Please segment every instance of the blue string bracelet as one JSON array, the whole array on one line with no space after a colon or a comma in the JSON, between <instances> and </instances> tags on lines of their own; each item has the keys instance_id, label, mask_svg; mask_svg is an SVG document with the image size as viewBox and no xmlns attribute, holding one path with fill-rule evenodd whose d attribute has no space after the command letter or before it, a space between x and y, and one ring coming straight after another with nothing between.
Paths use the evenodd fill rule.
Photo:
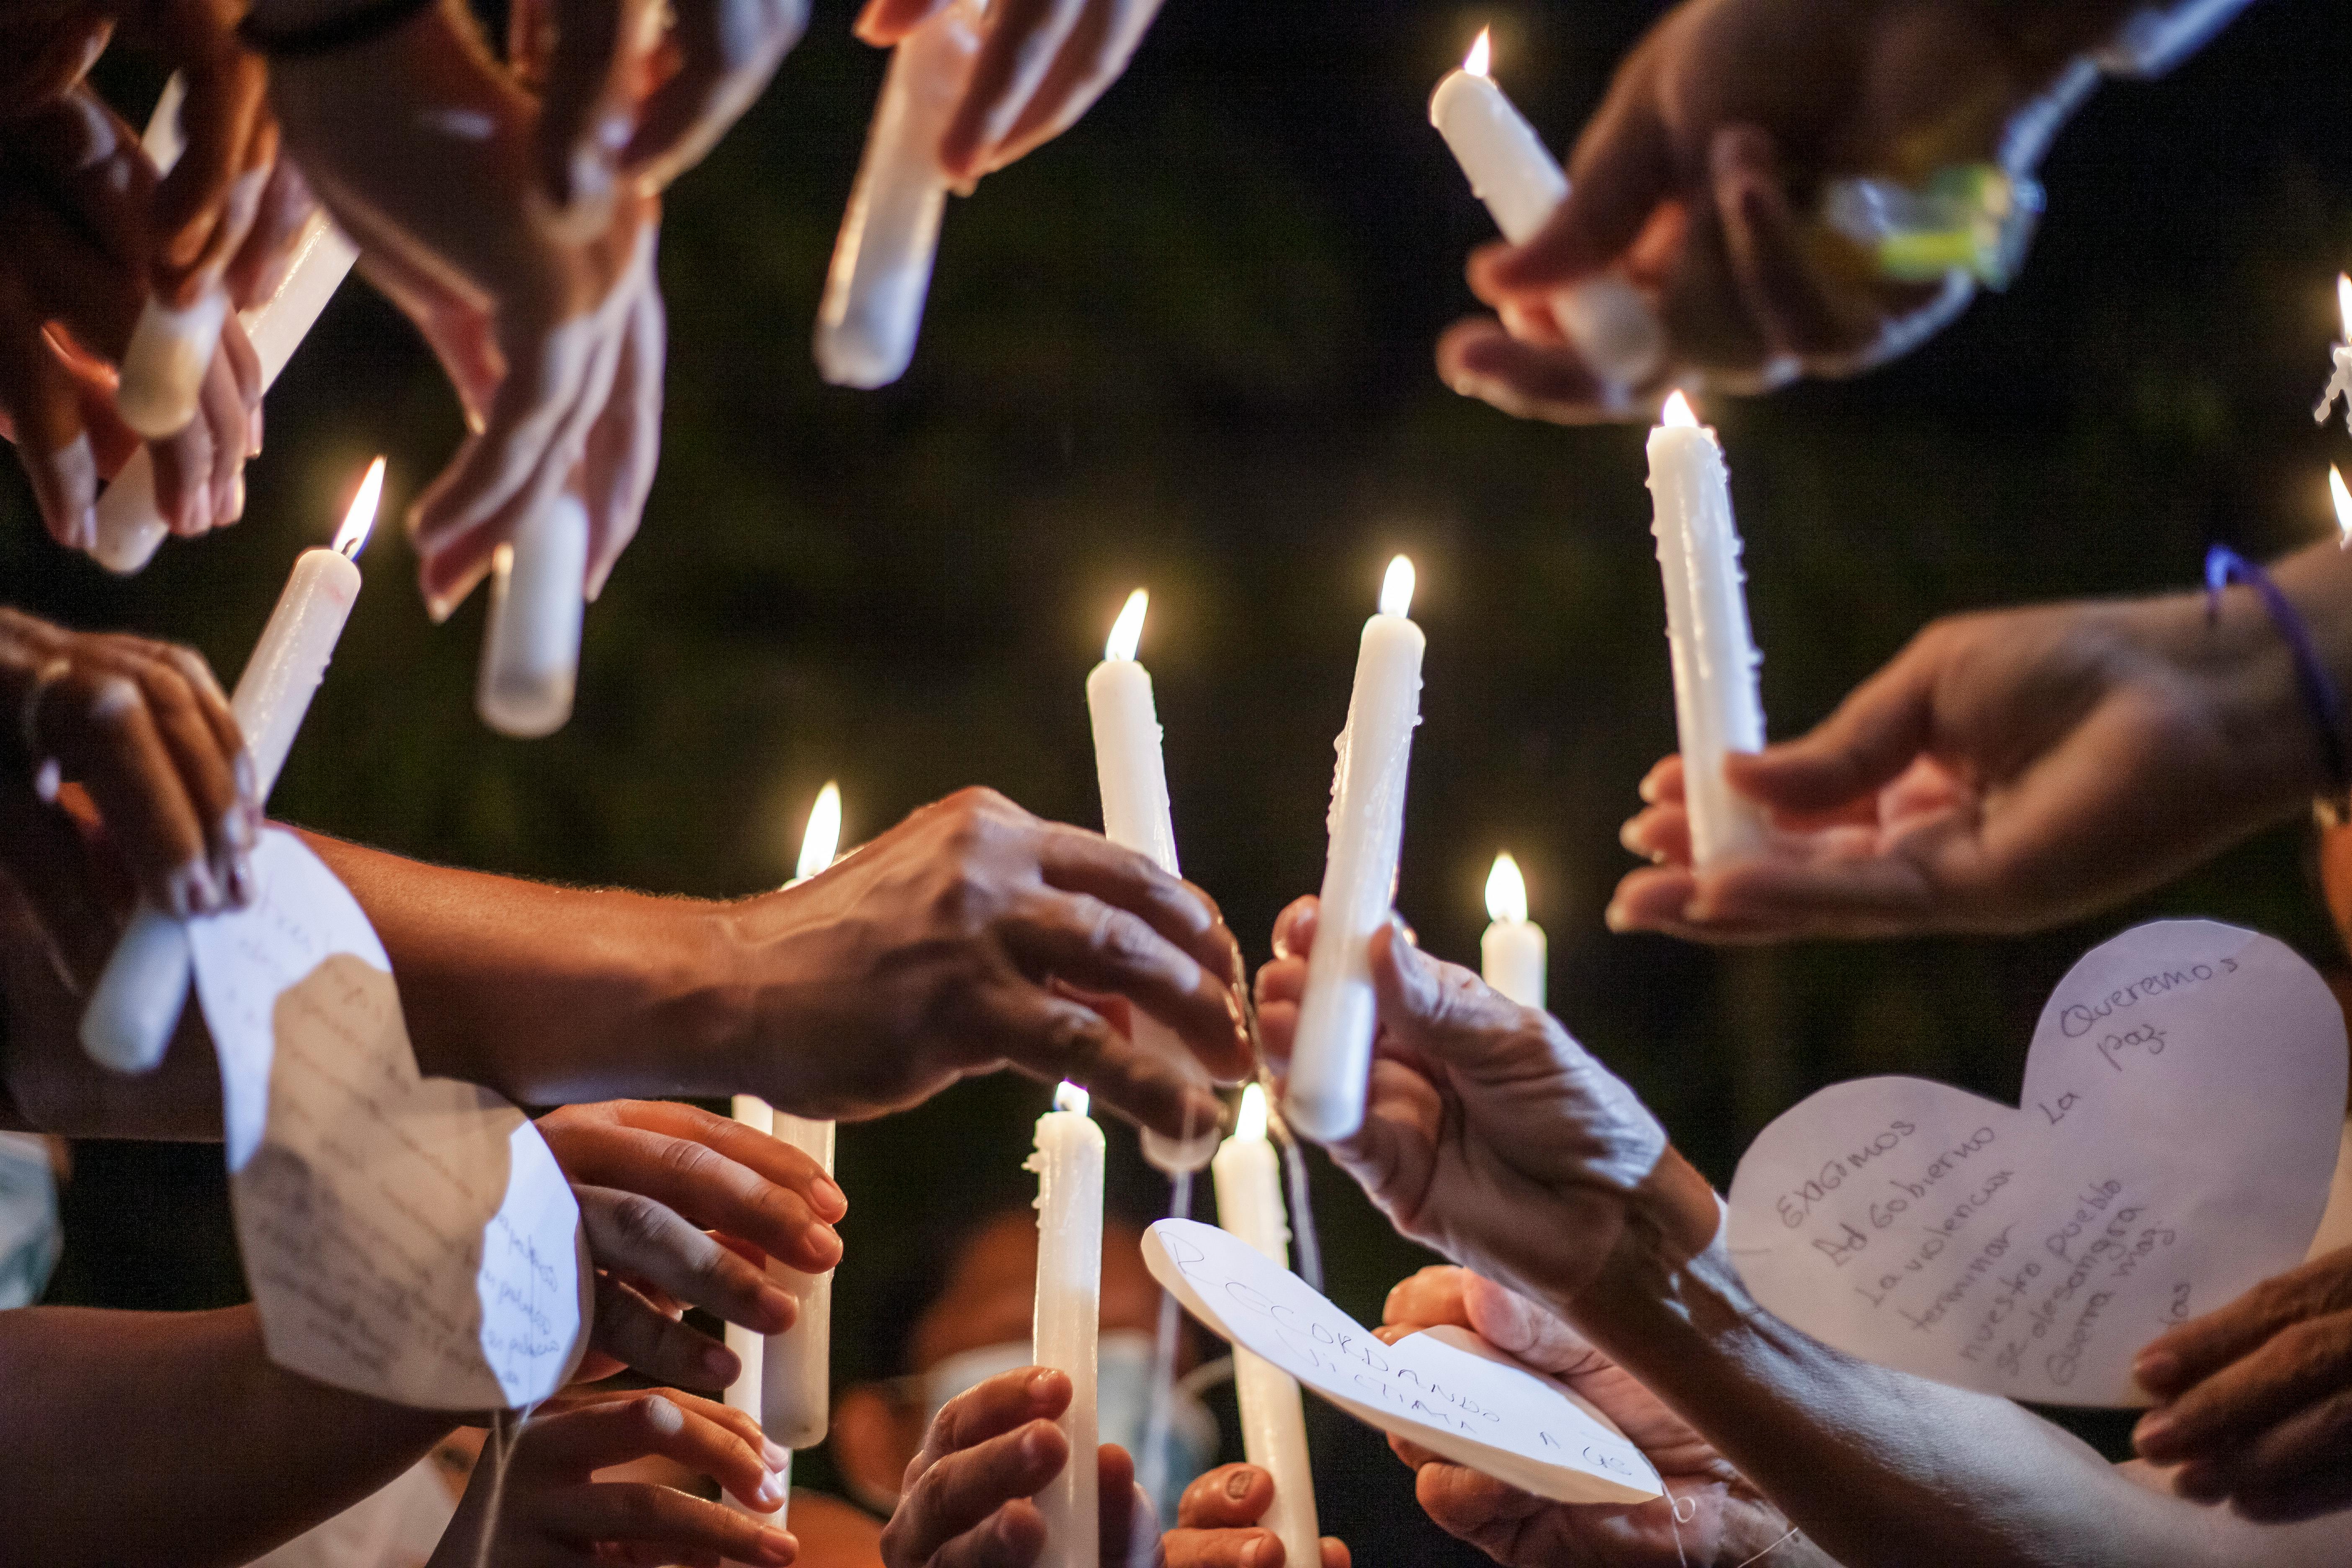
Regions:
<instances>
[{"instance_id":1,"label":"blue string bracelet","mask_svg":"<svg viewBox=\"0 0 2352 1568\"><path fill-rule=\"evenodd\" d=\"M2277 631L2289 648L2300 692L2319 733L2323 761L2331 785L2329 797L2322 802L2323 815L2341 817L2347 792L2352 792L2352 774L2347 774L2345 743L2345 710L2342 696L2326 670L2306 622L2267 572L2218 542L2210 548L2205 563L2208 626L2218 621L2223 591L2232 582L2252 588Z\"/></svg>"}]
</instances>

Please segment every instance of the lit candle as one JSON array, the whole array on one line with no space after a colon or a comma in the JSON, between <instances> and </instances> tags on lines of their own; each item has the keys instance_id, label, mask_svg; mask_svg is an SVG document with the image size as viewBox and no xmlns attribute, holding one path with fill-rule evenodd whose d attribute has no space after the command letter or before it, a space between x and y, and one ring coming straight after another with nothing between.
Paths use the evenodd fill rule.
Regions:
<instances>
[{"instance_id":1,"label":"lit candle","mask_svg":"<svg viewBox=\"0 0 2352 1568\"><path fill-rule=\"evenodd\" d=\"M1362 1121L1374 1028L1374 999L1370 973L1369 941L1389 915L1398 868L1412 737L1417 723L1424 637L1408 614L1415 579L1411 561L1400 554L1389 564L1376 614L1364 626L1346 727L1338 740L1327 867L1320 894L1320 912L1298 1021L1285 1108L1287 1123L1326 1143L1352 1135Z\"/></svg>"},{"instance_id":2,"label":"lit candle","mask_svg":"<svg viewBox=\"0 0 2352 1568\"><path fill-rule=\"evenodd\" d=\"M1273 1477L1276 1498L1260 1523L1276 1535L1284 1547L1285 1564L1316 1568L1320 1561L1318 1521L1299 1386L1291 1376L1238 1344L1234 1347L1234 1373L1246 1459ZM1264 1089L1253 1083L1244 1090L1233 1135L1218 1150L1212 1163L1220 1226L1280 1268L1289 1268L1289 1234L1276 1151L1266 1138L1267 1109Z\"/></svg>"},{"instance_id":3,"label":"lit candle","mask_svg":"<svg viewBox=\"0 0 2352 1568\"><path fill-rule=\"evenodd\" d=\"M1180 875L1162 752L1162 738L1149 670L1138 661L1137 651L1148 605L1148 593L1139 587L1130 595L1110 631L1103 660L1087 675L1086 691L1092 727L1106 836L1111 842L1144 854L1169 875ZM1211 1125L1187 1142L1145 1128L1140 1134L1142 1151L1152 1164L1170 1174L1198 1171L1216 1150L1217 1129ZM1131 1024L1135 1042L1205 1084L1206 1076L1172 1030L1138 1010Z\"/></svg>"},{"instance_id":4,"label":"lit candle","mask_svg":"<svg viewBox=\"0 0 2352 1568\"><path fill-rule=\"evenodd\" d=\"M2352 489L2348 489L2339 468L2331 465L2329 480L2332 502L2339 530L2339 550L2352 550Z\"/></svg>"},{"instance_id":5,"label":"lit candle","mask_svg":"<svg viewBox=\"0 0 2352 1568\"><path fill-rule=\"evenodd\" d=\"M925 304L950 179L940 163L940 149L980 50L979 0L953 0L896 46L834 253L815 330L814 356L825 382L870 390L898 380L911 359Z\"/></svg>"},{"instance_id":6,"label":"lit candle","mask_svg":"<svg viewBox=\"0 0 2352 1568\"><path fill-rule=\"evenodd\" d=\"M1520 245L1538 233L1569 193L1569 181L1540 140L1489 74L1490 35L1483 29L1459 68L1442 79L1430 101L1431 122L1438 129L1507 240ZM1618 397L1650 378L1663 357L1663 333L1644 298L1625 279L1612 274L1591 278L1554 298L1554 313L1595 377Z\"/></svg>"},{"instance_id":7,"label":"lit candle","mask_svg":"<svg viewBox=\"0 0 2352 1568\"><path fill-rule=\"evenodd\" d=\"M1647 444L1657 554L1664 584L1673 680L1694 862L1699 868L1759 847L1767 831L1759 807L1732 791L1723 773L1727 753L1759 752L1764 742L1764 719L1755 674L1759 659L1750 635L1737 531L1721 451L1712 430L1700 426L1680 391L1671 395Z\"/></svg>"},{"instance_id":8,"label":"lit candle","mask_svg":"<svg viewBox=\"0 0 2352 1568\"><path fill-rule=\"evenodd\" d=\"M2336 398L2341 395L2345 397L2347 430L2352 430L2352 278L2340 273L2337 282L2337 297L2344 340L2332 347L2332 374L2314 412L2315 423L2325 423Z\"/></svg>"},{"instance_id":9,"label":"lit candle","mask_svg":"<svg viewBox=\"0 0 2352 1568\"><path fill-rule=\"evenodd\" d=\"M320 211L312 213L296 239L292 258L275 293L239 313L239 321L257 357L264 391L271 386L356 260L358 251ZM97 542L91 554L104 568L121 574L135 574L146 564L169 531L156 503L151 454L143 445L135 450L97 503ZM184 92L181 78L172 77L147 130L144 145L160 171L168 173L182 151L176 114ZM124 385L131 384L126 361Z\"/></svg>"},{"instance_id":10,"label":"lit candle","mask_svg":"<svg viewBox=\"0 0 2352 1568\"><path fill-rule=\"evenodd\" d=\"M343 629L362 579L354 563L375 516L385 469L381 456L370 466L331 547L305 551L299 560L232 696L231 706L255 770L257 799L266 803ZM79 1033L87 1052L100 1064L122 1072L145 1072L161 1062L181 1014L191 975L191 956L183 922L142 902L110 957L83 1015Z\"/></svg>"},{"instance_id":11,"label":"lit candle","mask_svg":"<svg viewBox=\"0 0 2352 1568\"><path fill-rule=\"evenodd\" d=\"M492 558L489 608L484 636L477 696L478 713L491 729L514 738L539 739L562 728L572 710L583 627L590 525L583 502L567 489L521 521L511 542L499 545Z\"/></svg>"},{"instance_id":12,"label":"lit candle","mask_svg":"<svg viewBox=\"0 0 2352 1568\"><path fill-rule=\"evenodd\" d=\"M1508 998L1526 1006L1541 1009L1546 1003L1548 945L1544 931L1528 918L1528 896L1522 874L1512 857L1507 853L1497 855L1486 886L1486 901L1491 922L1481 939L1482 974L1486 984Z\"/></svg>"},{"instance_id":13,"label":"lit candle","mask_svg":"<svg viewBox=\"0 0 2352 1568\"><path fill-rule=\"evenodd\" d=\"M1062 1471L1034 1500L1045 1523L1045 1541L1034 1568L1097 1568L1100 1562L1096 1387L1106 1141L1088 1113L1087 1092L1066 1081L1055 1090L1054 1109L1036 1122L1035 1151L1025 1166L1039 1175L1039 1242L1033 1323L1033 1363L1065 1372L1074 1389L1068 1408L1057 1423L1067 1439L1069 1458Z\"/></svg>"}]
</instances>

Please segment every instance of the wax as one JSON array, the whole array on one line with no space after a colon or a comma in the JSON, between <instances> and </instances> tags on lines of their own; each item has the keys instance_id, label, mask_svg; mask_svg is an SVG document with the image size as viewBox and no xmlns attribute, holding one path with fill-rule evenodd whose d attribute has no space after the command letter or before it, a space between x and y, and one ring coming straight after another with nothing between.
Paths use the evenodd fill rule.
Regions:
<instances>
[{"instance_id":1,"label":"wax","mask_svg":"<svg viewBox=\"0 0 2352 1568\"><path fill-rule=\"evenodd\" d=\"M257 354L264 391L272 385L355 262L358 251L321 212L313 213L296 239L292 258L275 293L239 313L239 321ZM136 449L97 502L98 540L91 554L107 570L125 575L141 571L167 535L168 528L156 505L151 454L143 445ZM182 79L173 77L150 124L144 143L160 170L168 172L181 151L176 121Z\"/></svg>"},{"instance_id":2,"label":"wax","mask_svg":"<svg viewBox=\"0 0 2352 1568\"><path fill-rule=\"evenodd\" d=\"M477 712L490 728L515 738L535 739L555 732L569 720L573 701L583 626L589 520L581 500L567 490L521 522L511 543L500 545L493 559L490 604L477 690Z\"/></svg>"},{"instance_id":3,"label":"wax","mask_svg":"<svg viewBox=\"0 0 2352 1568\"><path fill-rule=\"evenodd\" d=\"M374 518L385 466L379 457L367 471L333 548L312 549L300 555L232 695L230 705L255 768L257 799L266 803L326 669L359 591L362 577L353 560ZM191 976L191 958L184 924L143 901L114 949L85 1009L79 1032L87 1052L98 1063L121 1072L144 1072L160 1064L182 1013Z\"/></svg>"},{"instance_id":4,"label":"wax","mask_svg":"<svg viewBox=\"0 0 2352 1568\"><path fill-rule=\"evenodd\" d=\"M1285 1108L1286 1121L1309 1136L1327 1142L1350 1136L1361 1123L1375 1025L1368 942L1388 918L1400 855L1411 742L1417 718L1424 637L1408 616L1412 585L1412 563L1401 555L1391 565L1378 613L1364 626L1346 728L1339 736L1329 820L1329 843L1317 930L1298 1022Z\"/></svg>"},{"instance_id":5,"label":"wax","mask_svg":"<svg viewBox=\"0 0 2352 1568\"><path fill-rule=\"evenodd\" d=\"M793 1328L765 1340L761 1424L771 1439L793 1450L812 1447L824 1441L829 1427L829 1368L832 1269L812 1275L770 1260L770 1277L799 1300L799 1314ZM814 1158L830 1175L835 1161L835 1122L775 1112L772 1135Z\"/></svg>"},{"instance_id":6,"label":"wax","mask_svg":"<svg viewBox=\"0 0 2352 1568\"><path fill-rule=\"evenodd\" d=\"M1274 1503L1259 1522L1281 1540L1286 1565L1320 1563L1318 1520L1299 1385L1290 1375L1238 1344L1234 1349L1236 1391L1247 1461L1267 1471L1275 1482ZM1280 1267L1289 1268L1289 1234L1276 1152L1265 1135L1267 1116L1264 1089L1254 1084L1245 1089L1234 1135L1222 1143L1212 1163L1220 1226Z\"/></svg>"},{"instance_id":7,"label":"wax","mask_svg":"<svg viewBox=\"0 0 2352 1568\"><path fill-rule=\"evenodd\" d=\"M1487 35L1483 32L1462 68L1443 78L1431 99L1430 116L1507 241L1522 244L1540 229L1570 191L1565 175L1536 133L1487 72ZM1654 373L1664 353L1663 332L1643 296L1622 278L1610 273L1591 279L1556 296L1551 303L1561 326L1598 380L1616 394L1643 384Z\"/></svg>"},{"instance_id":8,"label":"wax","mask_svg":"<svg viewBox=\"0 0 2352 1568\"><path fill-rule=\"evenodd\" d=\"M1664 422L1651 431L1647 448L1657 551L1666 597L1671 662L1694 861L1701 868L1759 847L1766 834L1759 806L1732 791L1722 772L1728 752L1757 752L1764 744L1764 720L1757 682L1758 654L1750 635L1740 563L1741 546L1728 497L1727 470L1713 431L1698 425L1680 392L1669 399Z\"/></svg>"},{"instance_id":9,"label":"wax","mask_svg":"<svg viewBox=\"0 0 2352 1568\"><path fill-rule=\"evenodd\" d=\"M910 363L925 305L950 180L940 163L939 150L978 55L980 6L976 0L954 0L897 45L876 111L830 267L815 330L814 353L822 375L829 384L870 389L897 381Z\"/></svg>"},{"instance_id":10,"label":"wax","mask_svg":"<svg viewBox=\"0 0 2352 1568\"><path fill-rule=\"evenodd\" d=\"M1181 875L1150 673L1135 657L1149 595L1138 588L1114 625L1103 660L1089 673L1086 684L1106 835L1112 842L1140 852L1171 875ZM1139 1137L1149 1163L1169 1174L1197 1172L1215 1152L1218 1129L1209 1125L1188 1141L1144 1129ZM1165 1026L1139 1011L1132 1016L1135 1043L1206 1084L1206 1076L1179 1037Z\"/></svg>"},{"instance_id":11,"label":"wax","mask_svg":"<svg viewBox=\"0 0 2352 1568\"><path fill-rule=\"evenodd\" d=\"M1498 855L1486 886L1486 901L1491 922L1481 938L1482 976L1490 986L1522 1005L1541 1009L1546 1004L1548 942L1543 930L1528 918L1527 894L1522 875L1511 856Z\"/></svg>"},{"instance_id":12,"label":"wax","mask_svg":"<svg viewBox=\"0 0 2352 1568\"><path fill-rule=\"evenodd\" d=\"M1025 1166L1039 1175L1039 1245L1033 1324L1033 1363L1066 1373L1073 1388L1071 1403L1058 1423L1068 1443L1069 1463L1034 1500L1045 1520L1046 1537L1034 1568L1098 1568L1100 1561L1096 1386L1106 1140L1087 1113L1086 1092L1065 1082L1056 1091L1054 1109L1036 1122L1034 1152Z\"/></svg>"},{"instance_id":13,"label":"wax","mask_svg":"<svg viewBox=\"0 0 2352 1568\"><path fill-rule=\"evenodd\" d=\"M741 1369L735 1382L725 1391L724 1404L758 1420L762 1415L762 1374L767 1336L732 1322L724 1325L726 1345L738 1356ZM765 1100L754 1095L738 1094L732 1097L731 1119L764 1135L773 1136L774 1113ZM749 1506L730 1491L722 1491L722 1502L730 1509L757 1517L762 1525L787 1529L788 1501L784 1511L766 1515ZM788 1453L778 1484L790 1488L790 1457Z\"/></svg>"}]
</instances>

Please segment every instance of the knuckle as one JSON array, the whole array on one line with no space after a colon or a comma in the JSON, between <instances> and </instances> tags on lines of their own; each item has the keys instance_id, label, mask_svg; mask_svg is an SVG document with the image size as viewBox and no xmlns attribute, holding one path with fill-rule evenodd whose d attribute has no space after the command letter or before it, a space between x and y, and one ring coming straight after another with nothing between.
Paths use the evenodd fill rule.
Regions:
<instances>
[{"instance_id":1,"label":"knuckle","mask_svg":"<svg viewBox=\"0 0 2352 1568\"><path fill-rule=\"evenodd\" d=\"M623 1193L612 1203L610 1214L614 1232L625 1247L650 1247L667 1239L676 1217L666 1205L639 1193Z\"/></svg>"}]
</instances>

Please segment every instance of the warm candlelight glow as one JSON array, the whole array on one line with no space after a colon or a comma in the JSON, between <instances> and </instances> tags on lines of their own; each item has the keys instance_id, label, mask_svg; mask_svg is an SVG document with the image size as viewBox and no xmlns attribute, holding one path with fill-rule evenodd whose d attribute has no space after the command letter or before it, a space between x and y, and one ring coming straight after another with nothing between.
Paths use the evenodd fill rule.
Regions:
<instances>
[{"instance_id":1,"label":"warm candlelight glow","mask_svg":"<svg viewBox=\"0 0 2352 1568\"><path fill-rule=\"evenodd\" d=\"M1465 58L1462 67L1463 71L1473 76L1486 77L1490 74L1491 50L1490 28L1483 28Z\"/></svg>"},{"instance_id":2,"label":"warm candlelight glow","mask_svg":"<svg viewBox=\"0 0 2352 1568\"><path fill-rule=\"evenodd\" d=\"M1528 897L1523 877L1512 856L1503 852L1496 857L1486 885L1485 895L1486 908L1491 921L1522 922L1528 917Z\"/></svg>"},{"instance_id":3,"label":"warm candlelight glow","mask_svg":"<svg viewBox=\"0 0 2352 1568\"><path fill-rule=\"evenodd\" d=\"M1074 1113L1082 1116L1089 1114L1090 1096L1087 1090L1065 1079L1058 1084L1054 1095L1055 1110Z\"/></svg>"},{"instance_id":4,"label":"warm candlelight glow","mask_svg":"<svg viewBox=\"0 0 2352 1568\"><path fill-rule=\"evenodd\" d=\"M368 468L344 520L334 540L332 548L349 559L354 559L364 546L378 510L386 466L386 458L378 455Z\"/></svg>"},{"instance_id":5,"label":"warm candlelight glow","mask_svg":"<svg viewBox=\"0 0 2352 1568\"><path fill-rule=\"evenodd\" d=\"M812 807L804 831L795 871L795 879L804 879L819 874L833 863L839 843L842 822L841 796L836 782L826 782Z\"/></svg>"},{"instance_id":6,"label":"warm candlelight glow","mask_svg":"<svg viewBox=\"0 0 2352 1568\"><path fill-rule=\"evenodd\" d=\"M1106 644L1104 658L1108 661L1131 661L1136 658L1149 600L1148 591L1139 587L1130 595L1115 621Z\"/></svg>"},{"instance_id":7,"label":"warm candlelight glow","mask_svg":"<svg viewBox=\"0 0 2352 1568\"><path fill-rule=\"evenodd\" d=\"M1378 604L1380 612L1384 615L1403 616L1409 614L1415 585L1415 570L1409 558L1401 554L1392 559L1387 569Z\"/></svg>"},{"instance_id":8,"label":"warm candlelight glow","mask_svg":"<svg viewBox=\"0 0 2352 1568\"><path fill-rule=\"evenodd\" d=\"M2352 342L2352 277L2339 272L2337 292L2340 317L2347 342Z\"/></svg>"},{"instance_id":9,"label":"warm candlelight glow","mask_svg":"<svg viewBox=\"0 0 2352 1568\"><path fill-rule=\"evenodd\" d=\"M2347 483L2339 468L2331 464L2329 481L2334 508L2341 536L2339 548L2352 549L2352 490L2347 490Z\"/></svg>"},{"instance_id":10,"label":"warm candlelight glow","mask_svg":"<svg viewBox=\"0 0 2352 1568\"><path fill-rule=\"evenodd\" d=\"M1699 422L1682 391L1676 388L1666 399L1662 411L1661 425L1667 427L1697 428Z\"/></svg>"},{"instance_id":11,"label":"warm candlelight glow","mask_svg":"<svg viewBox=\"0 0 2352 1568\"><path fill-rule=\"evenodd\" d=\"M1233 1139L1244 1141L1264 1141L1267 1134L1268 1114L1265 1091L1259 1084L1252 1083L1244 1089L1240 1100L1233 1134Z\"/></svg>"}]
</instances>

